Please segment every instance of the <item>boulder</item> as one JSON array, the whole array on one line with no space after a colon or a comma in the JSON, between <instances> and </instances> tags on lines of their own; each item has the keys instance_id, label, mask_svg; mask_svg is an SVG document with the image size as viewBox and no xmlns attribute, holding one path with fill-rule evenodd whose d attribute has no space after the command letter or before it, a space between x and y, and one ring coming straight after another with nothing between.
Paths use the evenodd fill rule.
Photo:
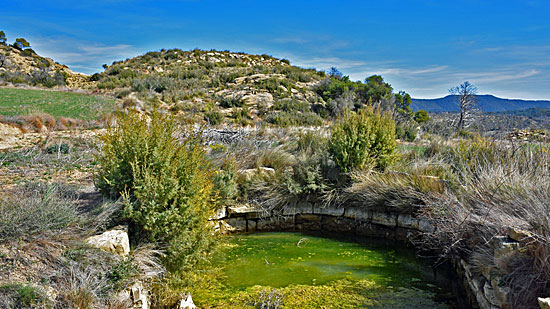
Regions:
<instances>
[{"instance_id":1,"label":"boulder","mask_svg":"<svg viewBox=\"0 0 550 309\"><path fill-rule=\"evenodd\" d=\"M123 227L119 227L112 230L107 231L102 234L90 237L85 241L89 244L94 247L108 251L123 257L125 257L129 254L130 250L128 233L127 232L127 228Z\"/></svg>"},{"instance_id":2,"label":"boulder","mask_svg":"<svg viewBox=\"0 0 550 309\"><path fill-rule=\"evenodd\" d=\"M345 209L343 207L333 206L329 206L321 205L319 206L314 206L313 211L313 213L334 216L343 216L344 214Z\"/></svg>"},{"instance_id":3,"label":"boulder","mask_svg":"<svg viewBox=\"0 0 550 309\"><path fill-rule=\"evenodd\" d=\"M252 206L248 204L240 204L242 205L230 206L228 207L227 212L227 217L231 218L236 217L258 218L262 214L262 210L256 207Z\"/></svg>"},{"instance_id":4,"label":"boulder","mask_svg":"<svg viewBox=\"0 0 550 309\"><path fill-rule=\"evenodd\" d=\"M357 207L346 207L343 216L349 218L354 219L358 221L369 222L372 220L372 212L365 208Z\"/></svg>"},{"instance_id":5,"label":"boulder","mask_svg":"<svg viewBox=\"0 0 550 309\"><path fill-rule=\"evenodd\" d=\"M219 220L225 218L227 215L227 209L224 205L224 207L219 207L221 208L216 209L213 216L208 219L212 220Z\"/></svg>"},{"instance_id":6,"label":"boulder","mask_svg":"<svg viewBox=\"0 0 550 309\"><path fill-rule=\"evenodd\" d=\"M273 106L274 99L273 98L272 94L268 92L259 92L261 93L256 93L248 94L242 97L242 99L245 103L246 105L259 106L257 105L262 104L266 107L264 108L269 108Z\"/></svg>"},{"instance_id":7,"label":"boulder","mask_svg":"<svg viewBox=\"0 0 550 309\"><path fill-rule=\"evenodd\" d=\"M275 170L273 168L263 167L258 167L260 168L253 169L249 169L239 170L239 172L238 173L244 177L246 181L250 181L254 176L259 175L271 175L275 174Z\"/></svg>"}]
</instances>

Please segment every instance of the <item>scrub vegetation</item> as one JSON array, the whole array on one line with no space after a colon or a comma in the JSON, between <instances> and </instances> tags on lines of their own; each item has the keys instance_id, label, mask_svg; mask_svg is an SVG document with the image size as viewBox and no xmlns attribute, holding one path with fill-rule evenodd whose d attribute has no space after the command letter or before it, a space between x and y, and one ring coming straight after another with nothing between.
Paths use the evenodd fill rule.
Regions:
<instances>
[{"instance_id":1,"label":"scrub vegetation","mask_svg":"<svg viewBox=\"0 0 550 309\"><path fill-rule=\"evenodd\" d=\"M315 196L331 207L347 204L406 213L426 220L436 227L412 240L421 253L439 257L441 262L461 257L476 266L475 272L499 273L500 285L510 290L508 302L515 308L532 308L550 289L550 211L549 147L546 131L502 132L489 137L474 126L454 125L450 115L435 115L411 111L409 94L395 91L380 75L369 76L363 81L352 81L335 69L325 72L291 66L289 62L264 55L199 50L183 51L175 49L158 51L111 64L79 85L89 94L0 87L1 130L17 128L43 133L2 137L0 159L1 196L0 201L0 302L11 307L129 307L128 300L119 297L136 281L144 283L154 308L174 307L191 292L200 304L208 303L199 292L220 284L219 270L211 262L224 254L227 243L210 219L226 205L244 205L268 211L284 209L289 203ZM371 304L372 298L357 295L377 288L368 279L357 284L339 280L320 286L297 284L279 288L257 287L236 293L231 300L252 307L309 307L337 295L353 306ZM121 225L128 226L132 249L125 259L88 245L85 239ZM520 253L495 259L493 244L511 228L523 230L526 236ZM23 72L21 65L38 63L22 44L9 68ZM74 131L66 136L55 129L102 126L99 131ZM11 81L2 77L11 87L20 82Z\"/></svg>"}]
</instances>

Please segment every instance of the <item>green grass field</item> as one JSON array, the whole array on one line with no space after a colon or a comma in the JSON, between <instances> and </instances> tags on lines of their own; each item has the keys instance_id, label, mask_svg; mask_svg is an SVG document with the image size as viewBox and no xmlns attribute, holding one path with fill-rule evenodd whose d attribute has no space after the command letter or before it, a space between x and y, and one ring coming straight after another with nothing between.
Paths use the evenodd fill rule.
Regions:
<instances>
[{"instance_id":1,"label":"green grass field","mask_svg":"<svg viewBox=\"0 0 550 309\"><path fill-rule=\"evenodd\" d=\"M109 97L67 92L6 88L0 88L0 115L13 116L37 113L47 113L55 117L67 117L85 120L89 120L96 119L109 112L113 111L115 104L115 100Z\"/></svg>"}]
</instances>

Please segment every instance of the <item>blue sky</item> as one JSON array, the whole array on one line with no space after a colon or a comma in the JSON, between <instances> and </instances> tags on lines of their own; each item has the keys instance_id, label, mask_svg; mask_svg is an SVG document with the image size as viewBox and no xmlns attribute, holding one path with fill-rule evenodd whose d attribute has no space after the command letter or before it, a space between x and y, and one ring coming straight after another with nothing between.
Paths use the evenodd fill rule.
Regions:
<instances>
[{"instance_id":1,"label":"blue sky","mask_svg":"<svg viewBox=\"0 0 550 309\"><path fill-rule=\"evenodd\" d=\"M477 86L480 92L509 98L550 99L550 0L502 0L498 1L446 0L310 1L220 1L196 0L150 1L105 0L87 1L21 1L1 0L0 30L4 30L10 43L17 37L25 37L38 53L52 58L76 71L90 73L101 71L101 65L163 48L232 50L271 55L288 59L295 65L326 70L333 66L357 81L373 74L380 74L397 90L404 90L419 98L432 98L446 95L449 88L467 80Z\"/></svg>"}]
</instances>

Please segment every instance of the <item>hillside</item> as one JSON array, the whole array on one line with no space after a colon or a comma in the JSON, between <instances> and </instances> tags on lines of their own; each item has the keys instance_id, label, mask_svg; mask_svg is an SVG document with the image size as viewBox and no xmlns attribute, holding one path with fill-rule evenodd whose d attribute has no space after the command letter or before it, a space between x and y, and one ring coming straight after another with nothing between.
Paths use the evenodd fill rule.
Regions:
<instances>
[{"instance_id":1,"label":"hillside","mask_svg":"<svg viewBox=\"0 0 550 309\"><path fill-rule=\"evenodd\" d=\"M176 49L155 51L104 66L104 71L90 76L75 73L50 59L39 56L29 48L23 50L12 46L2 45L5 59L0 79L6 85L66 88L73 88L93 96L101 95L116 98L116 105L120 108L132 108L146 112L158 109L172 113L186 123L230 124L241 126L264 124L281 127L294 126L319 126L328 124L347 110L353 110L369 105L393 113L401 122L411 120L410 96L404 92L394 93L393 88L378 75L369 76L364 82L351 80L335 69L329 73L293 66L287 59L278 59L268 55L253 55L240 52L195 50L187 51ZM3 114L10 116L44 112L46 108L29 108L24 98L32 92L10 97L8 106L21 106ZM57 106L49 106L47 110L59 111L57 102L45 102ZM82 111L95 107L89 104Z\"/></svg>"},{"instance_id":2,"label":"hillside","mask_svg":"<svg viewBox=\"0 0 550 309\"><path fill-rule=\"evenodd\" d=\"M58 86L76 89L91 85L87 76L83 74L73 72L65 65L60 64L49 58L40 56L34 52L30 47L22 50L6 44L0 44L0 83L25 84L33 86L52 88Z\"/></svg>"},{"instance_id":3,"label":"hillside","mask_svg":"<svg viewBox=\"0 0 550 309\"><path fill-rule=\"evenodd\" d=\"M501 115L505 115L520 116L539 119L544 118L550 118L550 108L542 108L536 107L538 108L532 108L520 110L508 111L497 112L494 114Z\"/></svg>"},{"instance_id":4,"label":"hillside","mask_svg":"<svg viewBox=\"0 0 550 309\"><path fill-rule=\"evenodd\" d=\"M550 101L542 100L529 100L509 99L499 98L492 95L478 95L478 107L484 112L497 112L518 110L522 110L532 108L550 108ZM446 97L434 99L412 99L411 107L416 111L417 110L423 109L429 112L455 112L459 110L455 96L451 95L446 96Z\"/></svg>"},{"instance_id":5,"label":"hillside","mask_svg":"<svg viewBox=\"0 0 550 309\"><path fill-rule=\"evenodd\" d=\"M115 62L106 68L104 72L92 75L91 79L99 91L113 94L118 98L124 101L124 105L148 110L154 107L159 107L187 117L191 123L205 118L209 123L216 124L229 117L234 123L245 124L260 119L267 119L274 123L282 115L289 124L297 123L318 124L322 122L319 116L311 112L310 105L322 100L312 89L326 76L323 72L291 66L287 60L280 60L267 55L253 55L223 51L204 51L200 50L186 51L174 49L150 53L122 61ZM288 112L294 112L294 119L289 119ZM274 109L282 113L273 113Z\"/></svg>"}]
</instances>

